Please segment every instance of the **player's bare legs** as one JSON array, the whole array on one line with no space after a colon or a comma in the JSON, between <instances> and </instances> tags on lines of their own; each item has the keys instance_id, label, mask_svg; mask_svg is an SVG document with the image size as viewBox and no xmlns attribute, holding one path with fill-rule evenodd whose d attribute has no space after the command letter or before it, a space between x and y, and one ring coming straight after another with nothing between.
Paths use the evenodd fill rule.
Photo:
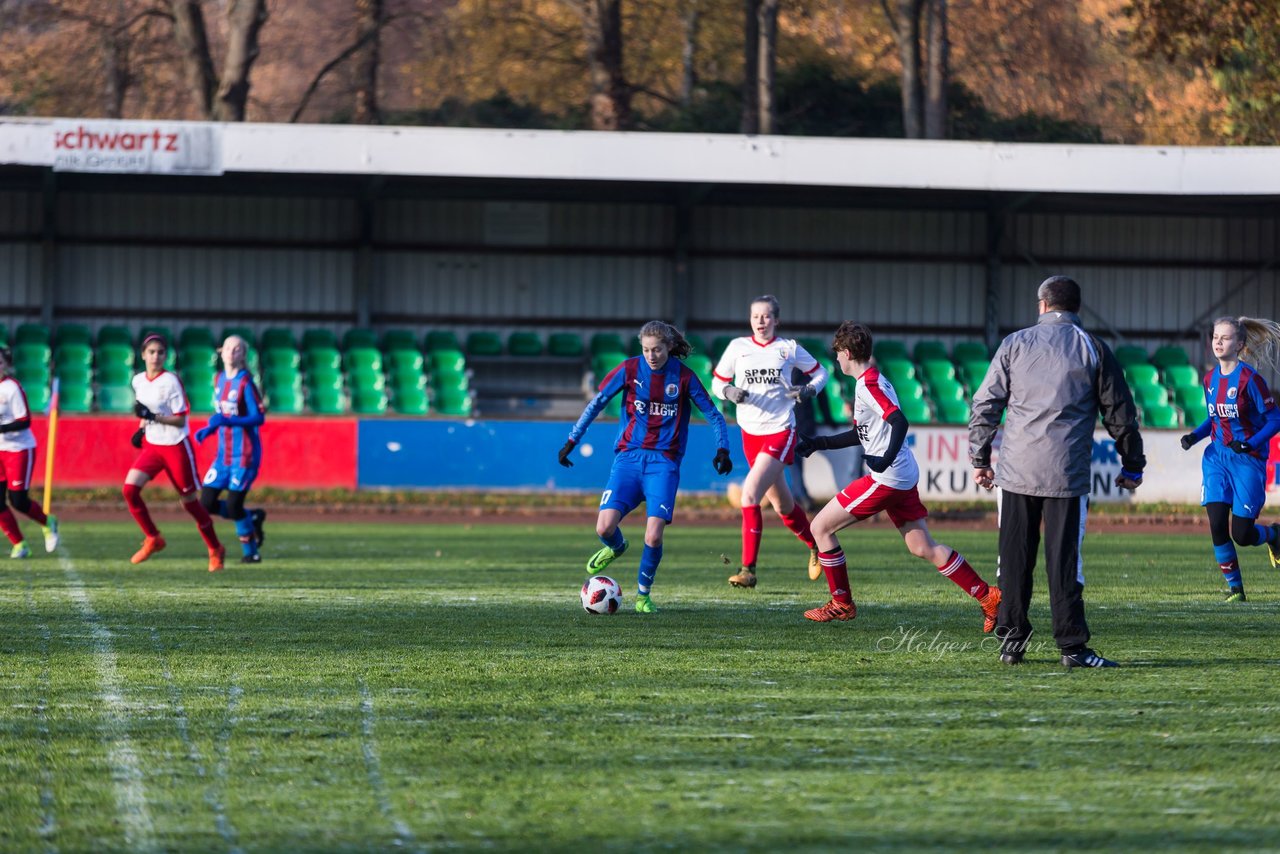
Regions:
<instances>
[{"instance_id":1,"label":"player's bare legs","mask_svg":"<svg viewBox=\"0 0 1280 854\"><path fill-rule=\"evenodd\" d=\"M924 520L920 519L906 523L898 528L911 554L930 562L942 574L979 602L984 614L984 632L992 632L996 626L998 610L1001 597L999 589L988 585L976 572L962 555L947 545L936 542L932 537Z\"/></svg>"}]
</instances>

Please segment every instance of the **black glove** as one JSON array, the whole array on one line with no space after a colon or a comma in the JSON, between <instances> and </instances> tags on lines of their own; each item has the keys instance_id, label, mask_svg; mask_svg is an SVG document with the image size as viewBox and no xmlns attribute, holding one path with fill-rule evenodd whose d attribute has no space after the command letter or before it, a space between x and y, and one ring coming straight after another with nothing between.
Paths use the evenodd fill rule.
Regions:
<instances>
[{"instance_id":1,"label":"black glove","mask_svg":"<svg viewBox=\"0 0 1280 854\"><path fill-rule=\"evenodd\" d=\"M797 388L792 388L785 393L788 398L799 401L806 401L815 397L818 391L811 385L806 384Z\"/></svg>"},{"instance_id":2,"label":"black glove","mask_svg":"<svg viewBox=\"0 0 1280 854\"><path fill-rule=\"evenodd\" d=\"M720 448L717 451L713 460L713 466L718 475L727 475L731 472L733 467L728 449Z\"/></svg>"},{"instance_id":3,"label":"black glove","mask_svg":"<svg viewBox=\"0 0 1280 854\"><path fill-rule=\"evenodd\" d=\"M145 434L145 428L140 427L132 436L130 441L133 446L138 449L142 448L143 439Z\"/></svg>"},{"instance_id":4,"label":"black glove","mask_svg":"<svg viewBox=\"0 0 1280 854\"><path fill-rule=\"evenodd\" d=\"M1197 441L1193 433L1184 434L1180 439L1180 443L1183 450L1189 450Z\"/></svg>"},{"instance_id":5,"label":"black glove","mask_svg":"<svg viewBox=\"0 0 1280 854\"><path fill-rule=\"evenodd\" d=\"M882 473L890 467L892 461L882 456L870 455L864 454L863 461L869 469L877 473Z\"/></svg>"},{"instance_id":6,"label":"black glove","mask_svg":"<svg viewBox=\"0 0 1280 854\"><path fill-rule=\"evenodd\" d=\"M573 440L568 440L558 453L558 458L561 465L565 467L573 467L573 462L569 459L569 455L577 443Z\"/></svg>"},{"instance_id":7,"label":"black glove","mask_svg":"<svg viewBox=\"0 0 1280 854\"><path fill-rule=\"evenodd\" d=\"M795 448L795 453L802 458L807 458L816 451L823 451L828 450L829 446L828 437L825 436L813 437L806 436L799 433L799 440Z\"/></svg>"},{"instance_id":8,"label":"black glove","mask_svg":"<svg viewBox=\"0 0 1280 854\"><path fill-rule=\"evenodd\" d=\"M137 417L150 421L154 421L156 417L155 413L150 410L146 405L140 402L136 402L135 405L134 410Z\"/></svg>"},{"instance_id":9,"label":"black glove","mask_svg":"<svg viewBox=\"0 0 1280 854\"><path fill-rule=\"evenodd\" d=\"M747 391L732 385L727 385L724 390L724 395L725 399L735 404L740 404L744 402L748 399L749 395Z\"/></svg>"},{"instance_id":10,"label":"black glove","mask_svg":"<svg viewBox=\"0 0 1280 854\"><path fill-rule=\"evenodd\" d=\"M1251 453L1254 449L1252 445L1249 442L1241 440L1234 440L1229 445L1230 449L1239 454L1244 454Z\"/></svg>"},{"instance_id":11,"label":"black glove","mask_svg":"<svg viewBox=\"0 0 1280 854\"><path fill-rule=\"evenodd\" d=\"M1137 472L1128 470L1123 468L1115 482L1118 487L1134 490L1142 483L1143 477L1142 472Z\"/></svg>"}]
</instances>

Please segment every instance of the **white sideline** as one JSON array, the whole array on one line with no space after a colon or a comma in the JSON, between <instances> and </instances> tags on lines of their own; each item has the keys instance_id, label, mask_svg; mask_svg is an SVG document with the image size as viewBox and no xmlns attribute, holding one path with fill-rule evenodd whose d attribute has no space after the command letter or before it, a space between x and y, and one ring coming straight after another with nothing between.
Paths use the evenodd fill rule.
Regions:
<instances>
[{"instance_id":1,"label":"white sideline","mask_svg":"<svg viewBox=\"0 0 1280 854\"><path fill-rule=\"evenodd\" d=\"M46 851L56 852L57 848L51 842L57 831L56 815L50 763L51 747L51 735L48 724L48 696L50 692L49 660L52 637L51 631L46 623L39 621L38 626L41 640L42 668L39 678L39 695L36 701L36 726L39 739L40 763L40 784L39 799L41 810L41 823L36 832L45 841ZM30 612L39 620L39 610L32 591L30 574L28 574L25 596Z\"/></svg>"},{"instance_id":2,"label":"white sideline","mask_svg":"<svg viewBox=\"0 0 1280 854\"><path fill-rule=\"evenodd\" d=\"M395 833L397 846L419 850L413 833L403 821L395 815L387 787L380 771L380 761L377 753L374 732L374 714L372 698L366 682L362 677L359 682L361 697L361 714L362 750L366 766L368 779L376 797L380 811L390 822Z\"/></svg>"},{"instance_id":3,"label":"white sideline","mask_svg":"<svg viewBox=\"0 0 1280 854\"><path fill-rule=\"evenodd\" d=\"M140 764L128 733L129 708L124 699L111 632L104 625L90 603L87 592L64 546L58 550L59 562L69 582L69 594L90 630L94 662L97 673L105 716L104 735L106 739L118 813L122 825L126 851L148 851L158 849L148 805Z\"/></svg>"}]
</instances>

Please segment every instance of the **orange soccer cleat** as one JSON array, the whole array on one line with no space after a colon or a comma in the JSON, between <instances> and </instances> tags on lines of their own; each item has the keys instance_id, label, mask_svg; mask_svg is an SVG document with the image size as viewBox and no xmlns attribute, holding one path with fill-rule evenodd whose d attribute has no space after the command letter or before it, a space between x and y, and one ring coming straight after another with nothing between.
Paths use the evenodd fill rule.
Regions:
<instances>
[{"instance_id":1,"label":"orange soccer cleat","mask_svg":"<svg viewBox=\"0 0 1280 854\"><path fill-rule=\"evenodd\" d=\"M990 633L996 628L998 609L1001 600L1001 592L997 586L989 586L987 594L979 600L984 616L983 633Z\"/></svg>"},{"instance_id":2,"label":"orange soccer cleat","mask_svg":"<svg viewBox=\"0 0 1280 854\"><path fill-rule=\"evenodd\" d=\"M146 536L141 547L131 558L131 563L136 564L142 563L166 547L166 543L162 535Z\"/></svg>"},{"instance_id":3,"label":"orange soccer cleat","mask_svg":"<svg viewBox=\"0 0 1280 854\"><path fill-rule=\"evenodd\" d=\"M224 569L225 550L225 546L219 545L209 550L209 564L208 568L209 572L216 572Z\"/></svg>"},{"instance_id":4,"label":"orange soccer cleat","mask_svg":"<svg viewBox=\"0 0 1280 854\"><path fill-rule=\"evenodd\" d=\"M852 603L844 603L833 599L821 607L804 612L804 617L809 620L819 622L826 622L838 620L845 621L854 619L857 614L856 604Z\"/></svg>"}]
</instances>

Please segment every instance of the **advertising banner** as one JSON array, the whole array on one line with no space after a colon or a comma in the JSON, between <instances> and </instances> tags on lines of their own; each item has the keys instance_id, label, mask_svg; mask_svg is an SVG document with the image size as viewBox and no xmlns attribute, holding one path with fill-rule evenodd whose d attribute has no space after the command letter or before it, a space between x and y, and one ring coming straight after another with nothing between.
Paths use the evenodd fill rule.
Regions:
<instances>
[{"instance_id":1,"label":"advertising banner","mask_svg":"<svg viewBox=\"0 0 1280 854\"><path fill-rule=\"evenodd\" d=\"M165 122L134 122L79 120L57 120L50 123L53 167L55 171L136 174L223 175L222 148L222 130L221 125Z\"/></svg>"}]
</instances>

